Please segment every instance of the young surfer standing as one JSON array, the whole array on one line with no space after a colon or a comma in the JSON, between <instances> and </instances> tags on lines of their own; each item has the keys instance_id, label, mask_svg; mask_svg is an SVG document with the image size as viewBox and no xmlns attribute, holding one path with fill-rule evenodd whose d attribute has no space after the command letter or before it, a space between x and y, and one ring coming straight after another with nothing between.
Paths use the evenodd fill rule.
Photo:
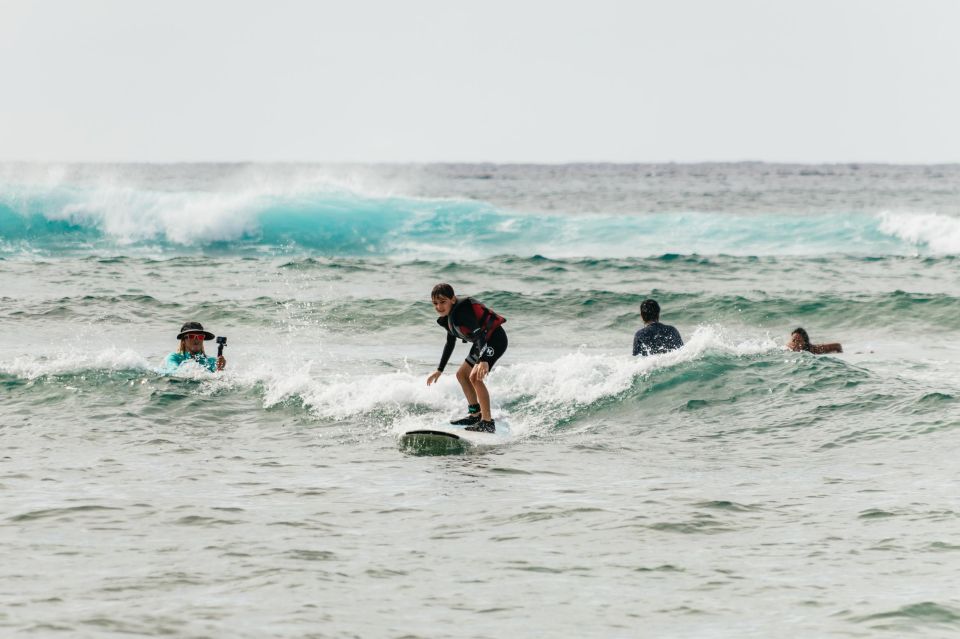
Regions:
<instances>
[{"instance_id":1,"label":"young surfer standing","mask_svg":"<svg viewBox=\"0 0 960 639\"><path fill-rule=\"evenodd\" d=\"M465 417L450 421L455 425L466 425L466 430L484 432L495 432L495 423L490 412L490 398L484 379L497 361L507 349L508 339L502 325L506 320L473 298L457 298L451 285L442 283L433 288L431 295L432 302L438 315L437 323L447 331L445 346L437 370L427 378L427 386L433 384L441 375L454 349L457 338L472 343L471 350L456 374L468 403L468 412Z\"/></svg>"}]
</instances>

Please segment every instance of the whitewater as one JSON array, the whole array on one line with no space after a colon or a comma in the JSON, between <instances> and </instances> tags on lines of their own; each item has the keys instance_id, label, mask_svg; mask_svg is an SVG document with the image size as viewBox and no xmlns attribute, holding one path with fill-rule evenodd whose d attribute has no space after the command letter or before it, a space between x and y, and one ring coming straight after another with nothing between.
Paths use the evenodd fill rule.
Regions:
<instances>
[{"instance_id":1,"label":"whitewater","mask_svg":"<svg viewBox=\"0 0 960 639\"><path fill-rule=\"evenodd\" d=\"M257 637L407 636L416 637L585 636L589 637L948 636L960 630L960 504L955 451L960 443L960 166L742 164L691 165L304 165L300 164L0 165L0 536L3 633L76 636L146 635ZM440 281L506 315L511 346L489 379L495 415L508 418L515 436L506 446L460 455L415 455L398 447L398 433L443 421L466 408L452 370L468 350L460 345L438 385L426 387L444 343L428 293ZM215 376L188 366L169 376L160 369L186 320L229 338L227 370ZM642 300L653 297L687 342L680 351L647 358L629 355ZM844 353L819 357L783 348L798 325L816 342L842 342Z\"/></svg>"}]
</instances>

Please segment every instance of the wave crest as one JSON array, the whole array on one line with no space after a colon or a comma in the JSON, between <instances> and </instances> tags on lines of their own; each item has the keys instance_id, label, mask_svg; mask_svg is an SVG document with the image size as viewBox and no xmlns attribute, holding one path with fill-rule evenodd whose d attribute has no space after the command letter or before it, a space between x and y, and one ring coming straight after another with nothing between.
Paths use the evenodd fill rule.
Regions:
<instances>
[{"instance_id":1,"label":"wave crest","mask_svg":"<svg viewBox=\"0 0 960 639\"><path fill-rule=\"evenodd\" d=\"M574 352L553 360L504 364L493 373L497 411L507 412L519 430L543 430L586 411L592 411L624 398L639 381L658 371L693 365L709 356L740 358L764 353L781 348L770 339L731 340L719 326L700 326L682 350L645 358L622 354ZM263 409L287 402L299 403L316 418L337 421L373 418L407 426L410 420L436 421L438 412L461 406L464 399L454 376L449 372L433 387L425 386L426 372L407 364L395 371L366 374L348 374L322 369L313 361L276 360L269 358L248 358L252 365L246 367L241 355L225 373L214 376L202 371L183 371L177 375L202 381L206 392L233 389L252 391L260 396ZM69 383L104 384L104 373L111 376L119 373L122 383L145 372L159 373L156 361L151 362L131 350L108 349L100 352L66 354L55 357L22 357L0 365L0 373L30 380L69 377Z\"/></svg>"},{"instance_id":2,"label":"wave crest","mask_svg":"<svg viewBox=\"0 0 960 639\"><path fill-rule=\"evenodd\" d=\"M942 215L886 213L752 214L670 211L634 214L524 213L500 209L481 201L466 199L429 199L397 196L384 189L363 190L367 185L325 179L322 175L290 176L277 182L252 171L244 181L242 172L221 183L207 179L165 190L156 174L148 186L102 178L80 183L55 179L0 183L0 237L7 252L42 250L51 251L129 250L138 246L171 251L214 249L229 251L302 252L336 256L371 255L435 259L457 258L468 259L493 255L548 255L552 258L711 255L905 254L921 244L941 253L960 250L960 219Z\"/></svg>"},{"instance_id":3,"label":"wave crest","mask_svg":"<svg viewBox=\"0 0 960 639\"><path fill-rule=\"evenodd\" d=\"M943 255L951 255L960 254L960 218L953 216L934 213L901 213L885 212L879 215L880 223L880 230L913 245L926 247L935 253Z\"/></svg>"}]
</instances>

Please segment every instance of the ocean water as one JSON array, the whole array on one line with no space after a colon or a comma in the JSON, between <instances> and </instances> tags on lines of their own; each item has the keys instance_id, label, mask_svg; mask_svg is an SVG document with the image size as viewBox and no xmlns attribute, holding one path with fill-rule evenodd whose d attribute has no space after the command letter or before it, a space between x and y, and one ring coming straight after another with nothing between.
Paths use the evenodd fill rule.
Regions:
<instances>
[{"instance_id":1,"label":"ocean water","mask_svg":"<svg viewBox=\"0 0 960 639\"><path fill-rule=\"evenodd\" d=\"M0 629L3 636L364 637L591 637L950 636L960 632L960 221L960 166L618 165L533 166L81 165L6 164L0 168ZM467 350L460 345L438 386L425 385L443 347L428 291L443 280L508 317L509 350L489 379L495 415L509 419L515 437L504 446L457 455L421 455L400 449L397 433L410 426L429 426L465 408L452 372ZM226 372L158 372L181 323L192 319L228 339ZM649 358L630 357L641 301L653 296L687 342L681 351ZM785 351L783 344L798 325L816 341L840 341L844 354L819 357Z\"/></svg>"}]
</instances>

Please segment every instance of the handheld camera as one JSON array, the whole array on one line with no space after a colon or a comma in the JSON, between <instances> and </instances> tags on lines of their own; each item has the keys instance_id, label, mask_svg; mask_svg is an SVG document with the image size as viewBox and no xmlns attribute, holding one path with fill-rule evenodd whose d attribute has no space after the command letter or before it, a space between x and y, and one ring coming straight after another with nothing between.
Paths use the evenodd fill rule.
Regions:
<instances>
[{"instance_id":1,"label":"handheld camera","mask_svg":"<svg viewBox=\"0 0 960 639\"><path fill-rule=\"evenodd\" d=\"M227 337L221 336L216 338L216 342L218 346L218 357L221 357L223 352L224 347L227 345Z\"/></svg>"}]
</instances>

